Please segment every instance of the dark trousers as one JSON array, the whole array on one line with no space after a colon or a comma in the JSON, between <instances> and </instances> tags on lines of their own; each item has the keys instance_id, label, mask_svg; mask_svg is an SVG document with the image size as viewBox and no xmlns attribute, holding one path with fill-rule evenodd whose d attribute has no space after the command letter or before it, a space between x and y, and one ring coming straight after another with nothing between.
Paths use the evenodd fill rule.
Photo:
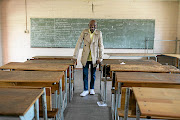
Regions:
<instances>
[{"instance_id":1,"label":"dark trousers","mask_svg":"<svg viewBox=\"0 0 180 120\"><path fill-rule=\"evenodd\" d=\"M90 85L90 89L94 89L94 85L96 76L96 67L93 67L92 61L87 61L85 68L83 65L83 75L84 87L84 91L88 90L88 73L89 65L91 65L91 70L90 68L91 72L91 78Z\"/></svg>"}]
</instances>

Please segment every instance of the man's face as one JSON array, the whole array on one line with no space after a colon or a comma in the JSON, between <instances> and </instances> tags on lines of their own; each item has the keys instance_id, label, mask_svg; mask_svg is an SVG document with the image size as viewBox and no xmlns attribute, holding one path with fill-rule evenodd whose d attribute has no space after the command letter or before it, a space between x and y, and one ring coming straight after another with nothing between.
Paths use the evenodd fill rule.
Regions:
<instances>
[{"instance_id":1,"label":"man's face","mask_svg":"<svg viewBox=\"0 0 180 120\"><path fill-rule=\"evenodd\" d=\"M91 33L93 33L97 27L97 25L95 21L90 21L89 26L89 30L90 28Z\"/></svg>"}]
</instances>

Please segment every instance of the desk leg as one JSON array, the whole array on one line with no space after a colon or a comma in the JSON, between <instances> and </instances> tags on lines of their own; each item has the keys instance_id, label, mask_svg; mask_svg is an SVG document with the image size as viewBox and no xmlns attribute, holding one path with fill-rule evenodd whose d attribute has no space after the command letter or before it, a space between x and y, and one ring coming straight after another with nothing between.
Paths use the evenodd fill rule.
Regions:
<instances>
[{"instance_id":1,"label":"desk leg","mask_svg":"<svg viewBox=\"0 0 180 120\"><path fill-rule=\"evenodd\" d=\"M114 98L114 102L115 102L113 107L115 108L113 108L114 110L112 114L112 120L116 119L115 118L116 112L115 107L116 109L117 96L116 98L117 94L117 91L115 89Z\"/></svg>"},{"instance_id":2,"label":"desk leg","mask_svg":"<svg viewBox=\"0 0 180 120\"><path fill-rule=\"evenodd\" d=\"M116 78L115 71L112 71L112 89L115 89L115 84Z\"/></svg>"},{"instance_id":3,"label":"desk leg","mask_svg":"<svg viewBox=\"0 0 180 120\"><path fill-rule=\"evenodd\" d=\"M58 111L59 115L61 115L61 120L63 120L64 119L63 114L63 109L64 111L63 106L63 102L62 89L62 79L60 79L59 84L59 100L58 98L59 103L58 101L59 105L58 104L59 108L59 113Z\"/></svg>"},{"instance_id":4,"label":"desk leg","mask_svg":"<svg viewBox=\"0 0 180 120\"><path fill-rule=\"evenodd\" d=\"M136 104L136 120L140 120L140 111L137 101Z\"/></svg>"},{"instance_id":5,"label":"desk leg","mask_svg":"<svg viewBox=\"0 0 180 120\"><path fill-rule=\"evenodd\" d=\"M57 90L55 90L55 97L54 95L55 103L55 108L57 108Z\"/></svg>"},{"instance_id":6,"label":"desk leg","mask_svg":"<svg viewBox=\"0 0 180 120\"><path fill-rule=\"evenodd\" d=\"M100 71L100 95L101 101L99 101L96 103L100 106L107 106L106 101L106 88L107 90L106 86L107 82L106 84L107 77L105 78L104 83L104 88L102 91L102 85L103 71L104 73L103 68L105 67L105 71L106 71L106 69L105 64L104 66L100 64L99 63ZM106 75L105 74L105 76L106 76ZM106 73L106 72L105 72L105 73Z\"/></svg>"},{"instance_id":7,"label":"desk leg","mask_svg":"<svg viewBox=\"0 0 180 120\"><path fill-rule=\"evenodd\" d=\"M112 71L112 86L111 90L114 90L115 92L115 78L116 80L115 76L115 72L113 71ZM116 93L110 95L113 96L111 98L112 102L111 100L112 104L112 107L113 105L114 106L115 102L115 98L114 100L115 96L114 98L115 94ZM113 107L112 108L113 112L114 111L114 107Z\"/></svg>"},{"instance_id":8,"label":"desk leg","mask_svg":"<svg viewBox=\"0 0 180 120\"><path fill-rule=\"evenodd\" d=\"M67 106L67 69L65 72L65 109Z\"/></svg>"},{"instance_id":9,"label":"desk leg","mask_svg":"<svg viewBox=\"0 0 180 120\"><path fill-rule=\"evenodd\" d=\"M19 120L24 120L26 119L22 116L18 117L21 119Z\"/></svg>"},{"instance_id":10,"label":"desk leg","mask_svg":"<svg viewBox=\"0 0 180 120\"><path fill-rule=\"evenodd\" d=\"M75 66L73 64L73 93L75 89Z\"/></svg>"},{"instance_id":11,"label":"desk leg","mask_svg":"<svg viewBox=\"0 0 180 120\"><path fill-rule=\"evenodd\" d=\"M71 83L71 101L73 99L74 89L74 84L75 83ZM71 71L72 75L71 76L71 80L74 82L74 70L72 65L71 67Z\"/></svg>"},{"instance_id":12,"label":"desk leg","mask_svg":"<svg viewBox=\"0 0 180 120\"><path fill-rule=\"evenodd\" d=\"M106 105L107 99L107 65L105 65L105 75L104 88L104 101L103 101Z\"/></svg>"},{"instance_id":13,"label":"desk leg","mask_svg":"<svg viewBox=\"0 0 180 120\"><path fill-rule=\"evenodd\" d=\"M58 108L58 103L57 98L58 94L57 96L57 90L55 90L55 98L54 96L55 100L55 108ZM59 118L59 117L56 113L56 118L55 119Z\"/></svg>"},{"instance_id":14,"label":"desk leg","mask_svg":"<svg viewBox=\"0 0 180 120\"><path fill-rule=\"evenodd\" d=\"M126 96L125 103L125 107L124 111L125 109L124 114L124 120L127 120L128 118L129 103L130 93L130 88L126 88Z\"/></svg>"},{"instance_id":15,"label":"desk leg","mask_svg":"<svg viewBox=\"0 0 180 120\"><path fill-rule=\"evenodd\" d=\"M101 100L103 100L102 97L101 84L102 79L103 75L103 66L100 66L100 94Z\"/></svg>"},{"instance_id":16,"label":"desk leg","mask_svg":"<svg viewBox=\"0 0 180 120\"><path fill-rule=\"evenodd\" d=\"M71 66L69 66L69 102L71 102L71 93L72 89L71 84Z\"/></svg>"},{"instance_id":17,"label":"desk leg","mask_svg":"<svg viewBox=\"0 0 180 120\"><path fill-rule=\"evenodd\" d=\"M46 96L46 89L44 87L43 90L44 91L42 95L42 99L43 111L43 116L44 120L47 120L47 109Z\"/></svg>"},{"instance_id":18,"label":"desk leg","mask_svg":"<svg viewBox=\"0 0 180 120\"><path fill-rule=\"evenodd\" d=\"M118 111L117 110L120 103L121 102L120 99L121 85L120 81L118 84L118 89L115 94L117 93L119 95L114 95L116 96L115 109L114 107L115 115L115 120L116 120L118 115Z\"/></svg>"},{"instance_id":19,"label":"desk leg","mask_svg":"<svg viewBox=\"0 0 180 120\"><path fill-rule=\"evenodd\" d=\"M112 113L114 113L115 103L115 93L113 94L111 90L111 93L111 107L112 119L114 118L114 114ZM112 71L112 88L110 89L113 90L114 90L113 83L114 71Z\"/></svg>"},{"instance_id":20,"label":"desk leg","mask_svg":"<svg viewBox=\"0 0 180 120\"><path fill-rule=\"evenodd\" d=\"M158 62L158 59L156 55L155 58L156 62Z\"/></svg>"},{"instance_id":21,"label":"desk leg","mask_svg":"<svg viewBox=\"0 0 180 120\"><path fill-rule=\"evenodd\" d=\"M39 120L39 99L37 99L35 103L35 120Z\"/></svg>"}]
</instances>

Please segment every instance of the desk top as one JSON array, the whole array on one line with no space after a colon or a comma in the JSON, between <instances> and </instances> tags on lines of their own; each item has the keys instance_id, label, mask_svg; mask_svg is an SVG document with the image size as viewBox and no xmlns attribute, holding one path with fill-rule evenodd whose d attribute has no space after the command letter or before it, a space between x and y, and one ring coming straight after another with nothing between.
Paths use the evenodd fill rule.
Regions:
<instances>
[{"instance_id":1,"label":"desk top","mask_svg":"<svg viewBox=\"0 0 180 120\"><path fill-rule=\"evenodd\" d=\"M151 72L166 73L170 73L168 72L176 73L180 73L180 70L173 66L169 65L125 65L127 64L123 65L117 64L112 64L110 67L110 71L114 71L125 72Z\"/></svg>"},{"instance_id":2,"label":"desk top","mask_svg":"<svg viewBox=\"0 0 180 120\"><path fill-rule=\"evenodd\" d=\"M163 55L172 57L176 57L176 58L180 59L180 54L161 54Z\"/></svg>"},{"instance_id":3,"label":"desk top","mask_svg":"<svg viewBox=\"0 0 180 120\"><path fill-rule=\"evenodd\" d=\"M75 66L76 65L76 61L70 60L60 60L56 59L54 60L42 59L44 60L39 59L36 59L32 60L28 60L24 63L58 63L66 65L74 65Z\"/></svg>"},{"instance_id":4,"label":"desk top","mask_svg":"<svg viewBox=\"0 0 180 120\"><path fill-rule=\"evenodd\" d=\"M107 65L112 64L120 64L124 63L128 65L161 65L161 64L153 60L149 60L135 59L103 59L102 64L102 65L106 65L107 63Z\"/></svg>"},{"instance_id":5,"label":"desk top","mask_svg":"<svg viewBox=\"0 0 180 120\"><path fill-rule=\"evenodd\" d=\"M104 53L110 56L114 56L125 57L156 57L157 55L158 54L148 53Z\"/></svg>"},{"instance_id":6,"label":"desk top","mask_svg":"<svg viewBox=\"0 0 180 120\"><path fill-rule=\"evenodd\" d=\"M35 82L42 82L59 83L59 80L64 76L64 72L57 72L41 71L0 71L0 82L32 82L30 83Z\"/></svg>"},{"instance_id":7,"label":"desk top","mask_svg":"<svg viewBox=\"0 0 180 120\"><path fill-rule=\"evenodd\" d=\"M73 56L35 56L31 58L38 59L55 59L68 60L69 58L69 60L73 59Z\"/></svg>"},{"instance_id":8,"label":"desk top","mask_svg":"<svg viewBox=\"0 0 180 120\"><path fill-rule=\"evenodd\" d=\"M0 115L13 116L21 116L25 114L35 102L43 93L43 89L22 89L6 88L0 88Z\"/></svg>"},{"instance_id":9,"label":"desk top","mask_svg":"<svg viewBox=\"0 0 180 120\"><path fill-rule=\"evenodd\" d=\"M116 74L117 82L128 83L150 83L155 84L159 83L168 84L179 84L180 86L180 74L176 74L162 73L155 73L139 72L116 72Z\"/></svg>"},{"instance_id":10,"label":"desk top","mask_svg":"<svg viewBox=\"0 0 180 120\"><path fill-rule=\"evenodd\" d=\"M0 69L8 69L23 70L29 70L44 71L66 71L68 69L69 65L63 65L59 63L27 63L15 62L11 62L9 63L4 65L0 67Z\"/></svg>"},{"instance_id":11,"label":"desk top","mask_svg":"<svg viewBox=\"0 0 180 120\"><path fill-rule=\"evenodd\" d=\"M159 88L147 88L139 87L141 88L135 87L133 87L133 91L136 99L138 103L140 109L141 115L146 116L166 117L175 118L180 118L180 90L178 89Z\"/></svg>"}]
</instances>

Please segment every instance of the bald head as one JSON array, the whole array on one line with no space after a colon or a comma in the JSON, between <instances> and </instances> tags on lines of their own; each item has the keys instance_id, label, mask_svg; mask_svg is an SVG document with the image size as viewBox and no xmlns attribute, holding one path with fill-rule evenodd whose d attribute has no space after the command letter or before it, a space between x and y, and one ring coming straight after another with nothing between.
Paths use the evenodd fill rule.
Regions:
<instances>
[{"instance_id":1,"label":"bald head","mask_svg":"<svg viewBox=\"0 0 180 120\"><path fill-rule=\"evenodd\" d=\"M92 34L94 32L97 27L97 23L96 20L91 20L89 23L89 28Z\"/></svg>"}]
</instances>

